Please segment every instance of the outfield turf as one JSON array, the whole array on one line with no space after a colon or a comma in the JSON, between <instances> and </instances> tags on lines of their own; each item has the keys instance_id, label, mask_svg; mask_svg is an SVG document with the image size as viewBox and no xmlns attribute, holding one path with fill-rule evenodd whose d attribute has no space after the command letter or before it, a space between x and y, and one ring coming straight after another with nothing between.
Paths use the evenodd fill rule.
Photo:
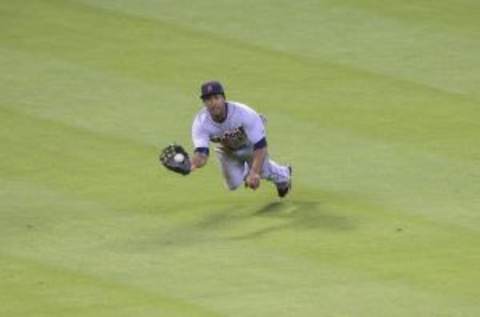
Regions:
<instances>
[{"instance_id":1,"label":"outfield turf","mask_svg":"<svg viewBox=\"0 0 480 317\"><path fill-rule=\"evenodd\" d=\"M422 0L230 1L76 0L0 1L0 316L15 316L366 316L480 316L480 4L475 0ZM291 162L295 169L294 192L281 202L270 184L264 183L259 191L228 192L223 186L216 159L195 175L183 177L167 173L158 163L159 148L173 141L190 146L190 124L199 107L198 86L203 80L215 78L224 81L229 98L247 103L267 115L270 151L279 162Z\"/></svg>"}]
</instances>

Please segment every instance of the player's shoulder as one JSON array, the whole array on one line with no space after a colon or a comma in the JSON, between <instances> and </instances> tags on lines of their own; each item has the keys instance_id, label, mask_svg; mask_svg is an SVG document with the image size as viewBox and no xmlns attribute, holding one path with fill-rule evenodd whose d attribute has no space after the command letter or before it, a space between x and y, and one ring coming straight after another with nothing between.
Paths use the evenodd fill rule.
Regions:
<instances>
[{"instance_id":1,"label":"player's shoulder","mask_svg":"<svg viewBox=\"0 0 480 317\"><path fill-rule=\"evenodd\" d=\"M234 101L230 101L229 99L228 103L229 107L231 107L233 108L233 112L237 112L239 114L255 114L257 113L253 108L246 104L240 102Z\"/></svg>"},{"instance_id":2,"label":"player's shoulder","mask_svg":"<svg viewBox=\"0 0 480 317\"><path fill-rule=\"evenodd\" d=\"M203 106L203 108L199 110L196 114L194 118L194 123L199 124L201 124L208 120L208 111Z\"/></svg>"},{"instance_id":3,"label":"player's shoulder","mask_svg":"<svg viewBox=\"0 0 480 317\"><path fill-rule=\"evenodd\" d=\"M200 133L200 131L205 131L210 129L211 127L211 120L209 120L209 116L208 111L204 108L202 108L202 109L198 111L194 118L192 125L192 131L197 131L194 133Z\"/></svg>"}]
</instances>

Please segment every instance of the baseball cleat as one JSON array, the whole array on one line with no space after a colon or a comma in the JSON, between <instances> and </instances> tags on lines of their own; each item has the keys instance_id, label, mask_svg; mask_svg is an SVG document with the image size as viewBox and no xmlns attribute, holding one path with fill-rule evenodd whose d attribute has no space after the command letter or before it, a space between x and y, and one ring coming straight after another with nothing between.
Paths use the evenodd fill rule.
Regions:
<instances>
[{"instance_id":1,"label":"baseball cleat","mask_svg":"<svg viewBox=\"0 0 480 317\"><path fill-rule=\"evenodd\" d=\"M292 179L291 181L292 173L292 168L290 165L288 166L290 177L288 181L288 182L277 183L276 185L277 189L278 196L282 198L286 196L291 189L292 185Z\"/></svg>"}]
</instances>

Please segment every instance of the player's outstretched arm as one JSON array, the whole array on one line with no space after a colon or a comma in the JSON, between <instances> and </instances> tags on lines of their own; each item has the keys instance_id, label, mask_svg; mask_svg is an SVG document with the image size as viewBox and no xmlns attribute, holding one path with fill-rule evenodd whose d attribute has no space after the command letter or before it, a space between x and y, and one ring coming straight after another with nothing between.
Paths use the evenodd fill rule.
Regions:
<instances>
[{"instance_id":1,"label":"player's outstretched arm","mask_svg":"<svg viewBox=\"0 0 480 317\"><path fill-rule=\"evenodd\" d=\"M208 160L208 155L204 153L199 152L195 152L191 160L191 170L192 172L196 170L197 169L201 168L206 165L206 164Z\"/></svg>"}]
</instances>

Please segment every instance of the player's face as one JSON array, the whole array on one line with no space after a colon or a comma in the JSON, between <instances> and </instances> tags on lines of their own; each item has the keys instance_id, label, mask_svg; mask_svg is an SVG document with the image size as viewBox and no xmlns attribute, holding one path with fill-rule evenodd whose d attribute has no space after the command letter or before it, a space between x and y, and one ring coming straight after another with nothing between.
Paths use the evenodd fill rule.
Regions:
<instances>
[{"instance_id":1,"label":"player's face","mask_svg":"<svg viewBox=\"0 0 480 317\"><path fill-rule=\"evenodd\" d=\"M225 115L225 100L223 96L221 95L212 95L205 99L204 103L213 119L217 121L221 121L224 119Z\"/></svg>"}]
</instances>

